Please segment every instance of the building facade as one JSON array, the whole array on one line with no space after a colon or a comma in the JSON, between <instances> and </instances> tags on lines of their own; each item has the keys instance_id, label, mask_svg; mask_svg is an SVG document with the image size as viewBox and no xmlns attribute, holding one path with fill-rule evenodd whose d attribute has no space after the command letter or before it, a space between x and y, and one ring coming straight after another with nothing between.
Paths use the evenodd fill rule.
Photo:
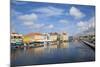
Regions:
<instances>
[{"instance_id":1,"label":"building facade","mask_svg":"<svg viewBox=\"0 0 100 67\"><path fill-rule=\"evenodd\" d=\"M64 42L68 41L68 37L67 33L64 32L60 34L60 38L62 42L63 40Z\"/></svg>"},{"instance_id":2,"label":"building facade","mask_svg":"<svg viewBox=\"0 0 100 67\"><path fill-rule=\"evenodd\" d=\"M26 43L41 41L45 39L44 38L43 36L45 36L41 33L30 33L26 35L24 35L24 40L23 38L25 44Z\"/></svg>"},{"instance_id":3,"label":"building facade","mask_svg":"<svg viewBox=\"0 0 100 67\"><path fill-rule=\"evenodd\" d=\"M57 41L58 35L58 33L54 32L56 33L50 33L49 39L52 41Z\"/></svg>"},{"instance_id":4,"label":"building facade","mask_svg":"<svg viewBox=\"0 0 100 67\"><path fill-rule=\"evenodd\" d=\"M22 45L23 43L23 35L21 34L15 33L11 33L11 45L13 46Z\"/></svg>"}]
</instances>

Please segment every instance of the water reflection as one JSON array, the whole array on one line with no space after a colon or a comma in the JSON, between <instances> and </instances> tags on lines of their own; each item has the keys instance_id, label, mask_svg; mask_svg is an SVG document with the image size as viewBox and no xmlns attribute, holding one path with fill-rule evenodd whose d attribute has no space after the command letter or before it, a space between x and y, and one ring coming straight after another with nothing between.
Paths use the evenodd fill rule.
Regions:
<instances>
[{"instance_id":1,"label":"water reflection","mask_svg":"<svg viewBox=\"0 0 100 67\"><path fill-rule=\"evenodd\" d=\"M59 42L61 43L57 42L51 42L53 43L47 42L49 43L45 43L45 47L30 48L16 49L12 50L11 55L11 64L14 65L18 65L16 66L23 65L28 65L37 64L52 63L56 63L67 62L71 62L86 61L93 61L95 59L95 55L94 51L93 51L88 47L84 45L80 44L82 43L76 42L69 42L71 43L65 42Z\"/></svg>"},{"instance_id":2,"label":"water reflection","mask_svg":"<svg viewBox=\"0 0 100 67\"><path fill-rule=\"evenodd\" d=\"M47 42L47 44L45 44L45 48L68 48L68 42L61 42L57 41L59 42Z\"/></svg>"},{"instance_id":3,"label":"water reflection","mask_svg":"<svg viewBox=\"0 0 100 67\"><path fill-rule=\"evenodd\" d=\"M48 51L52 48L68 48L68 42L64 42L60 43L54 42L56 43L48 43L44 45L46 46L42 47L32 48L26 48L26 47L19 49L21 48L13 49L11 50L11 54L12 58L18 56L22 55L19 53L25 53L29 55L33 54L37 55L41 54L40 55L45 51L46 48Z\"/></svg>"}]
</instances>

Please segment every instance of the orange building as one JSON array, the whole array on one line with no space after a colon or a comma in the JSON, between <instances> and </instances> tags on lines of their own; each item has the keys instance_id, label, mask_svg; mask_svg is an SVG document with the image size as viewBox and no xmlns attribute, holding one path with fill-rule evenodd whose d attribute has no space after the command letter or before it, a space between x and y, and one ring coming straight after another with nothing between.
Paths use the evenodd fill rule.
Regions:
<instances>
[{"instance_id":1,"label":"orange building","mask_svg":"<svg viewBox=\"0 0 100 67\"><path fill-rule=\"evenodd\" d=\"M39 33L30 33L26 35L24 35L24 37L23 41L26 42L31 42L36 41L34 42L45 39L43 38L43 34Z\"/></svg>"}]
</instances>

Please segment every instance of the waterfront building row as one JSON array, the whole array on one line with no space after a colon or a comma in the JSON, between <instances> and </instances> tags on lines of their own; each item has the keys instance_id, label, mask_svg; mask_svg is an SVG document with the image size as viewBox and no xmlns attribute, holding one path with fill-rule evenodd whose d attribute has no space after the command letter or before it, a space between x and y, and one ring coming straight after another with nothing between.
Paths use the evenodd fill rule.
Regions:
<instances>
[{"instance_id":1,"label":"waterfront building row","mask_svg":"<svg viewBox=\"0 0 100 67\"><path fill-rule=\"evenodd\" d=\"M54 42L59 41L64 41L62 42L68 41L68 37L67 33L63 32L64 33L59 33L56 32L52 33L31 33L24 35L16 33L11 33L11 44L27 44L35 42L39 42L48 41Z\"/></svg>"}]
</instances>

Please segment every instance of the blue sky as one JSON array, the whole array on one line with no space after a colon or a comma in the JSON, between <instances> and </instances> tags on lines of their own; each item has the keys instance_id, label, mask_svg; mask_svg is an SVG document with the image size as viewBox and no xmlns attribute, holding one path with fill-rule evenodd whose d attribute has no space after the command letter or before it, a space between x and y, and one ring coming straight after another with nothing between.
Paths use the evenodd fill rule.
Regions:
<instances>
[{"instance_id":1,"label":"blue sky","mask_svg":"<svg viewBox=\"0 0 100 67\"><path fill-rule=\"evenodd\" d=\"M67 32L69 36L70 35L74 35L81 32L89 29L90 28L95 28L95 7L93 6L87 6L83 5L85 6L80 5L66 4L48 3L32 2L23 2L15 1L13 0L11 3L11 30L12 32L16 32L20 33L25 34L33 32L40 32L44 33L55 32Z\"/></svg>"}]
</instances>

